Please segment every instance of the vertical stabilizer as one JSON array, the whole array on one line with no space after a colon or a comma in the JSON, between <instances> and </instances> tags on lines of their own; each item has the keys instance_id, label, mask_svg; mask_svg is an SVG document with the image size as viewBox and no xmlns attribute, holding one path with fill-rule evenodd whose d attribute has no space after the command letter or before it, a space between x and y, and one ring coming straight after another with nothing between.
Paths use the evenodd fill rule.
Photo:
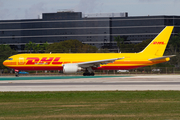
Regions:
<instances>
[{"instance_id":1,"label":"vertical stabilizer","mask_svg":"<svg viewBox=\"0 0 180 120\"><path fill-rule=\"evenodd\" d=\"M164 28L161 32L161 33L158 34L155 39L151 41L151 42L144 50L139 53L142 53L147 55L162 56L163 56L165 50L169 40L171 34L174 27L175 26L168 26Z\"/></svg>"}]
</instances>

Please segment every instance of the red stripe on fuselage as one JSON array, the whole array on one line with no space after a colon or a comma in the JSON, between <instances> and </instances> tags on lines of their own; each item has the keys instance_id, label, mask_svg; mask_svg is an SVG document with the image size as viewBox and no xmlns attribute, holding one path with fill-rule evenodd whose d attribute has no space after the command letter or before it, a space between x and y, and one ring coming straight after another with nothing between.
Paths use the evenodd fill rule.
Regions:
<instances>
[{"instance_id":1,"label":"red stripe on fuselage","mask_svg":"<svg viewBox=\"0 0 180 120\"><path fill-rule=\"evenodd\" d=\"M62 62L58 62L60 59L60 57L56 57L52 63L53 64L62 64Z\"/></svg>"},{"instance_id":2,"label":"red stripe on fuselage","mask_svg":"<svg viewBox=\"0 0 180 120\"><path fill-rule=\"evenodd\" d=\"M14 66L9 68L20 70L63 70L63 67L61 66L28 66L30 67L26 66L26 67L21 66L17 67ZM145 67L143 66L101 66L103 67L93 68L93 70L127 70L136 68L141 67Z\"/></svg>"}]
</instances>

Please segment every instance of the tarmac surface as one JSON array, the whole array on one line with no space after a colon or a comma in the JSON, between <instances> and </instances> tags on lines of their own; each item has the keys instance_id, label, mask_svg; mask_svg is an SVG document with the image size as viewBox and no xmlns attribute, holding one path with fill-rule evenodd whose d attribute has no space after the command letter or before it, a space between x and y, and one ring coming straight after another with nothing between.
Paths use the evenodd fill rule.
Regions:
<instances>
[{"instance_id":1,"label":"tarmac surface","mask_svg":"<svg viewBox=\"0 0 180 120\"><path fill-rule=\"evenodd\" d=\"M180 75L133 75L129 76L124 75L126 76L44 76L36 77L38 76L16 77L0 77L0 90L1 92L10 91L14 91L12 92L19 91L112 91L116 90L123 91L131 91L158 90L180 90Z\"/></svg>"}]
</instances>

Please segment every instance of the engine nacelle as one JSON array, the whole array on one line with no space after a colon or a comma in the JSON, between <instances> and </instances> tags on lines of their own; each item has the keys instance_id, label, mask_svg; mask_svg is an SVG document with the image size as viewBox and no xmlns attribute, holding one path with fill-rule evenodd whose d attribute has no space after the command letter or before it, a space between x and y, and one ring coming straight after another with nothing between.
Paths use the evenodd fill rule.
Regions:
<instances>
[{"instance_id":1,"label":"engine nacelle","mask_svg":"<svg viewBox=\"0 0 180 120\"><path fill-rule=\"evenodd\" d=\"M64 65L63 66L63 73L75 73L79 71L82 71L82 68L80 66L79 68L77 64L66 64Z\"/></svg>"}]
</instances>

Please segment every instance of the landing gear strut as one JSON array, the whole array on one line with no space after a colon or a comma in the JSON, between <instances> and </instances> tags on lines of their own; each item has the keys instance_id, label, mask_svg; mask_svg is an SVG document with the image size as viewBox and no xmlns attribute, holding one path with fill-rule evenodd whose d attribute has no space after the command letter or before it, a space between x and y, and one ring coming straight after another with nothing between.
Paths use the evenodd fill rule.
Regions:
<instances>
[{"instance_id":1,"label":"landing gear strut","mask_svg":"<svg viewBox=\"0 0 180 120\"><path fill-rule=\"evenodd\" d=\"M15 72L15 76L18 77L19 77L19 73L17 72Z\"/></svg>"},{"instance_id":2,"label":"landing gear strut","mask_svg":"<svg viewBox=\"0 0 180 120\"><path fill-rule=\"evenodd\" d=\"M83 76L94 76L95 75L91 67L90 67L88 68L87 68L83 74Z\"/></svg>"}]
</instances>

